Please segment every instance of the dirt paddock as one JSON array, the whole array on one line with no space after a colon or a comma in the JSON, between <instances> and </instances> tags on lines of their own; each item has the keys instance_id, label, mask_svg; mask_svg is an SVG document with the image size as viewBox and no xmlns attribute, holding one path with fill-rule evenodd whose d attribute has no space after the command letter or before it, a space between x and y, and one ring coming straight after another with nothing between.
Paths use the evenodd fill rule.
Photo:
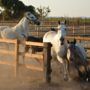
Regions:
<instances>
[{"instance_id":1,"label":"dirt paddock","mask_svg":"<svg viewBox=\"0 0 90 90\"><path fill-rule=\"evenodd\" d=\"M78 79L78 75L76 70L71 66L70 69L70 74L72 78L70 81L64 81L63 79L63 75L61 67L60 67L61 65L54 61L52 61L52 66L51 83L49 84L48 85L45 81L44 74L43 72L27 69L23 67L19 67L18 74L16 78L14 75L14 68L11 66L5 65L1 65L0 63L0 90L90 90L90 81L89 83L85 82L82 82L82 81ZM13 58L14 58L12 54L12 56L10 55L1 55L0 53L0 61L3 60L1 61L6 60L4 61L8 60L9 62L9 59L12 63ZM37 61L30 59L32 60L28 60L30 61L27 60L31 58L26 58L26 62L27 61L26 63L29 63L34 64L36 66L41 66L41 63L40 65ZM20 57L20 61L22 64L22 57ZM12 49L11 46L10 49Z\"/></svg>"},{"instance_id":2,"label":"dirt paddock","mask_svg":"<svg viewBox=\"0 0 90 90\"><path fill-rule=\"evenodd\" d=\"M71 75L72 79L69 81L64 81L63 78L62 70L60 70L60 69L59 65L60 66L57 62L53 62L52 65L52 76L51 74L52 79L50 84L45 83L43 72L35 71L33 71L29 69L27 69L23 67L19 67L19 71L17 77L14 77L14 70L12 66L4 65L0 65L0 90L90 90L90 83L86 83L81 81L77 78L77 72L73 69L75 68L71 68Z\"/></svg>"}]
</instances>

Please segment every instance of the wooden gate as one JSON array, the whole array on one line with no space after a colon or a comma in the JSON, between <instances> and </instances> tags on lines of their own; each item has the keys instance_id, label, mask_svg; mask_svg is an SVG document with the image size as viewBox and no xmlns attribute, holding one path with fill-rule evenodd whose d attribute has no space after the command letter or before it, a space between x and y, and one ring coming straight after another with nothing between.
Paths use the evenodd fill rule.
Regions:
<instances>
[{"instance_id":1,"label":"wooden gate","mask_svg":"<svg viewBox=\"0 0 90 90\"><path fill-rule=\"evenodd\" d=\"M6 49L3 49L3 47L0 47L0 56L1 54L7 55L8 54L8 55L13 55L14 57L13 63L8 62L6 59L5 60L0 60L0 64L7 64L7 65L10 65L14 67L15 77L17 72L17 66L18 66L18 55L17 52L18 52L18 43L17 43L17 40L9 40L9 39L0 39L0 43L3 43L3 46L5 45L6 48L8 48L7 50ZM14 50L13 51L12 50L9 50L9 45L12 44L14 45ZM7 45L7 46L6 45ZM5 56L4 57L5 57Z\"/></svg>"},{"instance_id":2,"label":"wooden gate","mask_svg":"<svg viewBox=\"0 0 90 90\"><path fill-rule=\"evenodd\" d=\"M0 39L0 43L3 43L8 46L7 47L7 48L11 48L12 47L8 47L11 43L12 44L14 45L14 49L12 50L7 49L6 51L6 49L2 49L2 46L0 49L0 54L4 54L4 55L8 54L9 55L13 55L14 58L13 63L8 62L7 59L3 60L0 60L0 64L4 64L14 66L14 72L16 77L18 70L18 69L20 65L25 66L27 68L33 69L41 71L44 71L45 78L46 82L50 82L51 78L51 44L49 43L45 43L31 42L25 42L26 47L27 45L30 46L38 46L43 48L43 50L42 54L38 54L26 53L23 55L26 57L32 58L36 58L41 62L43 63L41 63L43 67L40 68L32 65L20 64L19 59L19 55L20 55L23 53L19 51L19 42L16 40L4 39Z\"/></svg>"}]
</instances>

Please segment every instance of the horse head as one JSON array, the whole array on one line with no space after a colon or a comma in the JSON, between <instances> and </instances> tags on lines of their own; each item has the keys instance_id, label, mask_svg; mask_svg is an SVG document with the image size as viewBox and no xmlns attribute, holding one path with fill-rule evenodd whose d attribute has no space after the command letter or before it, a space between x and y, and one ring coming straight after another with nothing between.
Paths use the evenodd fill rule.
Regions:
<instances>
[{"instance_id":1,"label":"horse head","mask_svg":"<svg viewBox=\"0 0 90 90\"><path fill-rule=\"evenodd\" d=\"M30 12L26 12L25 15L26 18L30 21L37 25L40 25L40 22L35 15Z\"/></svg>"},{"instance_id":2,"label":"horse head","mask_svg":"<svg viewBox=\"0 0 90 90\"><path fill-rule=\"evenodd\" d=\"M66 21L62 22L58 21L58 25L57 30L58 28L58 33L57 34L60 40L61 44L62 45L63 45L65 36L66 36L67 32L67 30Z\"/></svg>"},{"instance_id":3,"label":"horse head","mask_svg":"<svg viewBox=\"0 0 90 90\"><path fill-rule=\"evenodd\" d=\"M72 61L73 60L75 59L75 50L76 46L75 48L76 42L75 38L74 41L67 41L68 45L68 50L69 54L68 59Z\"/></svg>"},{"instance_id":4,"label":"horse head","mask_svg":"<svg viewBox=\"0 0 90 90\"><path fill-rule=\"evenodd\" d=\"M60 21L62 22L58 21L58 25L57 29L60 30L67 30L66 21Z\"/></svg>"}]
</instances>

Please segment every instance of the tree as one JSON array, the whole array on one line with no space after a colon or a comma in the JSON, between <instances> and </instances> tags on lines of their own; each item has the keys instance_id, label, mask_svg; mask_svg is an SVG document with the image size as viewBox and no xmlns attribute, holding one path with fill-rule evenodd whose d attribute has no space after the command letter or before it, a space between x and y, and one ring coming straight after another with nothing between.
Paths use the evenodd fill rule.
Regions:
<instances>
[{"instance_id":1,"label":"tree","mask_svg":"<svg viewBox=\"0 0 90 90\"><path fill-rule=\"evenodd\" d=\"M30 6L23 5L25 4L21 1L17 0L0 0L0 6L5 9L4 10L3 14L6 19L7 18L11 18L11 17L15 19L17 19L21 17L22 17L23 13L26 13L24 12L29 11L33 13L34 14L36 14L35 7L30 5ZM5 14L6 15L4 15L4 14Z\"/></svg>"},{"instance_id":2,"label":"tree","mask_svg":"<svg viewBox=\"0 0 90 90\"><path fill-rule=\"evenodd\" d=\"M37 16L37 13L34 6L30 5L31 6L25 6L25 11L29 11L33 13L33 14Z\"/></svg>"},{"instance_id":3,"label":"tree","mask_svg":"<svg viewBox=\"0 0 90 90\"><path fill-rule=\"evenodd\" d=\"M51 11L49 7L43 7L39 6L41 7L37 8L37 12L41 20L42 19L43 19L48 16L48 15Z\"/></svg>"}]
</instances>

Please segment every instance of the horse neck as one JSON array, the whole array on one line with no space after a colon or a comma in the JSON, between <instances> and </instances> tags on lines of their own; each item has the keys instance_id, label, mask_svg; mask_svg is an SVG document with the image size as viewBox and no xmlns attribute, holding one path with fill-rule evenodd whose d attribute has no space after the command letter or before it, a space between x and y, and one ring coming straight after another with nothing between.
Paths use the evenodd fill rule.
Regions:
<instances>
[{"instance_id":1,"label":"horse neck","mask_svg":"<svg viewBox=\"0 0 90 90\"><path fill-rule=\"evenodd\" d=\"M23 27L24 30L28 30L29 28L28 29L29 25L29 20L26 19L26 17L23 17L15 27L14 25L14 28L21 27Z\"/></svg>"},{"instance_id":2,"label":"horse neck","mask_svg":"<svg viewBox=\"0 0 90 90\"><path fill-rule=\"evenodd\" d=\"M28 21L26 17L23 17L19 23L20 26L21 24L23 28L27 30L27 29L29 25L29 19Z\"/></svg>"},{"instance_id":3,"label":"horse neck","mask_svg":"<svg viewBox=\"0 0 90 90\"><path fill-rule=\"evenodd\" d=\"M58 30L57 35L56 35L59 40L62 36L62 31L60 30Z\"/></svg>"}]
</instances>

